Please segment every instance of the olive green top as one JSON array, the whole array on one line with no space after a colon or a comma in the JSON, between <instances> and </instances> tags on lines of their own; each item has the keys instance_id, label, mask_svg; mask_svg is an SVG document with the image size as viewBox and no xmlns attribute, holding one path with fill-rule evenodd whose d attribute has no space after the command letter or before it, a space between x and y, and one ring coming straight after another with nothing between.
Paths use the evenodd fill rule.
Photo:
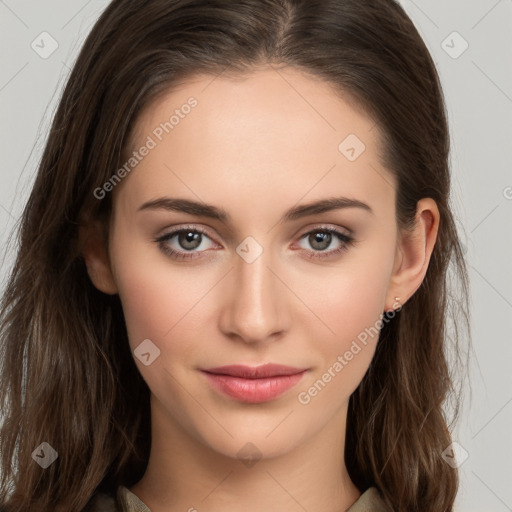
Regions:
<instances>
[{"instance_id":1,"label":"olive green top","mask_svg":"<svg viewBox=\"0 0 512 512\"><path fill-rule=\"evenodd\" d=\"M124 486L119 486L116 494L116 498L102 493L96 495L86 512L152 512L137 496ZM364 492L359 498L346 512L389 512L389 508L384 503L377 489L372 487Z\"/></svg>"}]
</instances>

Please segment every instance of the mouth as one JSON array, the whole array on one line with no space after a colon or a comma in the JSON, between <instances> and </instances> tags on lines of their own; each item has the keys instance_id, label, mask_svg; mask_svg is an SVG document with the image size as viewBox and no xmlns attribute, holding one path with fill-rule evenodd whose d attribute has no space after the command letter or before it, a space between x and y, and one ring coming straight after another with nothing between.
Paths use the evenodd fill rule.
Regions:
<instances>
[{"instance_id":1,"label":"mouth","mask_svg":"<svg viewBox=\"0 0 512 512\"><path fill-rule=\"evenodd\" d=\"M308 370L306 369L274 364L267 364L256 367L251 367L243 365L229 365L201 370L212 387L223 394L229 397L245 403L260 403L269 401L278 397L296 385Z\"/></svg>"}]
</instances>

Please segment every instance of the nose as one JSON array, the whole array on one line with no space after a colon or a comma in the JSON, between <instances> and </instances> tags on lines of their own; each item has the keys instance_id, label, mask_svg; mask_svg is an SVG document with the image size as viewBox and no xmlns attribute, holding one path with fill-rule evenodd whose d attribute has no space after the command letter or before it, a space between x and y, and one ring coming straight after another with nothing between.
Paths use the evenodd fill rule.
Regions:
<instances>
[{"instance_id":1,"label":"nose","mask_svg":"<svg viewBox=\"0 0 512 512\"><path fill-rule=\"evenodd\" d=\"M276 276L277 271L271 267L270 251L263 250L262 254L253 261L249 262L235 254L234 269L224 284L222 309L219 319L219 326L222 332L230 338L242 340L247 343L263 343L272 341L289 329L290 323L290 316L286 301L286 290L283 284Z\"/></svg>"}]
</instances>

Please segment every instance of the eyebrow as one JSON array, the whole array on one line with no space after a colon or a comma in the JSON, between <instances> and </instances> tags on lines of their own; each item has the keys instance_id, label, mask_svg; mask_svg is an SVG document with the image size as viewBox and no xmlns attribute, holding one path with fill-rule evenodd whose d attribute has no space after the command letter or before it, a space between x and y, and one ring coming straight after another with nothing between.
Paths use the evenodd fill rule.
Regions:
<instances>
[{"instance_id":1,"label":"eyebrow","mask_svg":"<svg viewBox=\"0 0 512 512\"><path fill-rule=\"evenodd\" d=\"M227 211L221 208L208 204L187 199L179 198L162 197L143 203L137 211L161 209L186 213L191 215L200 216L220 221L225 223L229 222L231 218ZM370 206L361 201L344 197L334 197L320 200L302 205L295 206L285 212L280 221L283 222L296 220L310 215L326 213L330 211L348 208L359 208L370 213L370 214L375 215Z\"/></svg>"}]
</instances>

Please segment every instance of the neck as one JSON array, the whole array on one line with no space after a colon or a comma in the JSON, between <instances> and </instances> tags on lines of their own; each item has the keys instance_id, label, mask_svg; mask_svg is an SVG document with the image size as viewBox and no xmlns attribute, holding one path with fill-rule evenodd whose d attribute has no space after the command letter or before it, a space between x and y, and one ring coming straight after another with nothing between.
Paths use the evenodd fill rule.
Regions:
<instances>
[{"instance_id":1,"label":"neck","mask_svg":"<svg viewBox=\"0 0 512 512\"><path fill-rule=\"evenodd\" d=\"M237 444L243 451L235 458L224 455L201 442L174 422L170 422L161 405L152 396L152 440L150 457L144 477L130 489L154 512L170 512L204 510L230 512L239 512L242 507L245 512L275 512L285 510L305 510L309 512L344 511L352 505L361 494L348 475L343 457L345 437L346 407L339 411L324 428L290 451L277 456L267 457L253 444L243 441Z\"/></svg>"}]
</instances>

